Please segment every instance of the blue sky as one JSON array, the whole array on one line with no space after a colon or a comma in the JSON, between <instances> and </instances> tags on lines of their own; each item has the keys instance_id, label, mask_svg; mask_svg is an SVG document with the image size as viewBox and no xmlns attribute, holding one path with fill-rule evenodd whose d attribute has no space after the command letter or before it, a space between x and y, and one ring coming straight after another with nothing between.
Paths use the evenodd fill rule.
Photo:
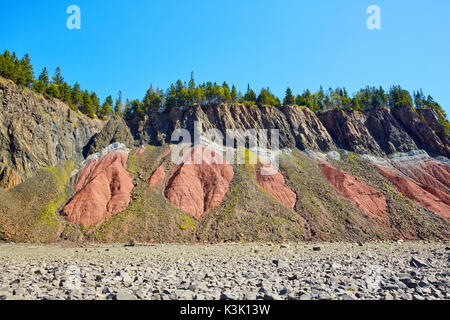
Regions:
<instances>
[{"instance_id":1,"label":"blue sky","mask_svg":"<svg viewBox=\"0 0 450 320\"><path fill-rule=\"evenodd\" d=\"M197 82L210 81L235 83L240 91L245 91L248 83L257 91L267 86L276 94L282 97L287 86L291 87L296 94L306 89L317 90L321 84L326 88L344 86L352 93L368 84L387 87L396 83L411 91L420 88L433 96L450 115L450 2L446 0L421 1L391 0L328 0L307 1L297 0L219 0L163 1L139 0L121 1L49 0L9 1L1 0L0 5L0 50L8 49L20 55L29 52L37 75L46 65L52 74L57 65L61 67L66 80L72 85L76 80L85 88L96 91L102 98L122 90L124 97L142 98L151 83L165 89L178 79L189 80L190 72L194 71ZM81 8L81 30L68 30L66 8L74 3ZM368 30L366 8L373 3L381 8L381 30Z\"/></svg>"}]
</instances>

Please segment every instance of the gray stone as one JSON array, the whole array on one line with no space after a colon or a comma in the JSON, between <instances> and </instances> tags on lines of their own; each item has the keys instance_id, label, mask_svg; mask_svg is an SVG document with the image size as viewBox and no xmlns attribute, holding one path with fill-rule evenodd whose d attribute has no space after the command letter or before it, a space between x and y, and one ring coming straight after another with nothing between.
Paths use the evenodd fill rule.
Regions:
<instances>
[{"instance_id":1,"label":"gray stone","mask_svg":"<svg viewBox=\"0 0 450 320\"><path fill-rule=\"evenodd\" d=\"M410 260L410 264L412 267L419 268L429 268L429 266L423 261L417 258L414 258L414 257Z\"/></svg>"}]
</instances>

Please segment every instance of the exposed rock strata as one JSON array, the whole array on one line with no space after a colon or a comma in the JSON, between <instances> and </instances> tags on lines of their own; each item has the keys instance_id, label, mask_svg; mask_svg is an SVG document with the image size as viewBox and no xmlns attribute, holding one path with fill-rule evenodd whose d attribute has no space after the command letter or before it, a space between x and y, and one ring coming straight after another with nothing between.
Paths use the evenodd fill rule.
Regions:
<instances>
[{"instance_id":1,"label":"exposed rock strata","mask_svg":"<svg viewBox=\"0 0 450 320\"><path fill-rule=\"evenodd\" d=\"M211 209L221 204L229 189L230 183L234 175L233 167L217 154L201 146L198 146L193 148L181 164L176 167L165 189L165 195L174 206L196 218L201 218ZM200 163L193 162L196 159L201 159Z\"/></svg>"},{"instance_id":2,"label":"exposed rock strata","mask_svg":"<svg viewBox=\"0 0 450 320\"><path fill-rule=\"evenodd\" d=\"M349 174L326 163L322 163L320 166L323 176L334 188L355 206L369 215L383 219L387 217L387 205L385 196L377 190L365 184Z\"/></svg>"},{"instance_id":3,"label":"exposed rock strata","mask_svg":"<svg viewBox=\"0 0 450 320\"><path fill-rule=\"evenodd\" d=\"M61 213L67 220L77 225L88 226L104 221L127 207L131 200L131 193L133 186L132 178L126 170L127 164L128 153L122 150L113 150L97 158L89 159L79 173L78 180L75 186L76 193L69 202L63 209Z\"/></svg>"},{"instance_id":4,"label":"exposed rock strata","mask_svg":"<svg viewBox=\"0 0 450 320\"><path fill-rule=\"evenodd\" d=\"M378 167L379 173L396 186L397 190L403 195L424 207L440 215L445 218L450 218L450 208L448 195L431 187L428 185L421 185L410 179L398 175L382 167Z\"/></svg>"},{"instance_id":5,"label":"exposed rock strata","mask_svg":"<svg viewBox=\"0 0 450 320\"><path fill-rule=\"evenodd\" d=\"M296 194L287 186L286 186L284 178L282 174L269 165L263 165L257 173L257 183L266 191L277 199L287 207L292 209L295 205L296 201Z\"/></svg>"},{"instance_id":6,"label":"exposed rock strata","mask_svg":"<svg viewBox=\"0 0 450 320\"><path fill-rule=\"evenodd\" d=\"M84 149L85 156L88 156L101 151L108 146L117 142L121 143L130 148L134 145L134 140L131 134L129 129L126 124L120 117L115 117L108 121L101 131L95 134L89 142Z\"/></svg>"},{"instance_id":7,"label":"exposed rock strata","mask_svg":"<svg viewBox=\"0 0 450 320\"><path fill-rule=\"evenodd\" d=\"M0 188L2 188L8 190L18 185L23 182L23 180L14 170L7 166L6 167L0 170Z\"/></svg>"},{"instance_id":8,"label":"exposed rock strata","mask_svg":"<svg viewBox=\"0 0 450 320\"><path fill-rule=\"evenodd\" d=\"M159 166L151 176L149 179L149 186L152 187L159 185L164 179L166 175L165 171L163 166Z\"/></svg>"},{"instance_id":9,"label":"exposed rock strata","mask_svg":"<svg viewBox=\"0 0 450 320\"><path fill-rule=\"evenodd\" d=\"M23 178L30 178L36 170L43 167L53 167L68 160L80 163L83 159L83 149L94 134L102 128L103 121L92 119L71 110L63 103L54 99L47 99L26 89L22 89L8 81L0 78L0 168L8 167Z\"/></svg>"}]
</instances>

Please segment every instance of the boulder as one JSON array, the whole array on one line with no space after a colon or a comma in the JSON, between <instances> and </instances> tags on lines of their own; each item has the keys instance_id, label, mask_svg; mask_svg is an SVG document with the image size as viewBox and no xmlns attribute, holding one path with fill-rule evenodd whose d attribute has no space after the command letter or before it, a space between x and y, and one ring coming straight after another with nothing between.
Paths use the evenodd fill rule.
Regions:
<instances>
[{"instance_id":1,"label":"boulder","mask_svg":"<svg viewBox=\"0 0 450 320\"><path fill-rule=\"evenodd\" d=\"M0 171L0 188L2 188L8 190L22 183L23 182L22 178L18 175L16 171L12 169L8 166L7 166L1 170Z\"/></svg>"}]
</instances>

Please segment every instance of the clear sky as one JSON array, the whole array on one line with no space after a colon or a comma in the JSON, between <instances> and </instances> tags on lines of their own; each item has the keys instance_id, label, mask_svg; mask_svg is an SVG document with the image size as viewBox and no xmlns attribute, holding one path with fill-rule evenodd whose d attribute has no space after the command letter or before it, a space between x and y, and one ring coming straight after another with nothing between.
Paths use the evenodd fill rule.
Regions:
<instances>
[{"instance_id":1,"label":"clear sky","mask_svg":"<svg viewBox=\"0 0 450 320\"><path fill-rule=\"evenodd\" d=\"M410 91L421 88L436 99L450 116L450 0L417 0L317 0L313 1L291 0L131 0L127 1L47 0L9 1L0 0L0 49L14 51L20 56L28 52L35 67L36 76L46 65L52 74L57 65L61 67L65 78L71 85L77 80L83 88L94 90L103 98L109 94L116 95L120 89L127 98L142 98L151 83L165 89L178 79L189 80L190 72L194 71L197 82L207 81L228 82L244 92L248 83L257 91L268 86L277 95L282 97L287 86L291 87L296 94L307 88L316 91L322 84L324 88L344 86L352 93L363 86L399 84ZM366 27L367 7L373 4L381 8L381 30L370 30ZM81 30L68 30L66 8L73 3L81 8Z\"/></svg>"}]
</instances>

